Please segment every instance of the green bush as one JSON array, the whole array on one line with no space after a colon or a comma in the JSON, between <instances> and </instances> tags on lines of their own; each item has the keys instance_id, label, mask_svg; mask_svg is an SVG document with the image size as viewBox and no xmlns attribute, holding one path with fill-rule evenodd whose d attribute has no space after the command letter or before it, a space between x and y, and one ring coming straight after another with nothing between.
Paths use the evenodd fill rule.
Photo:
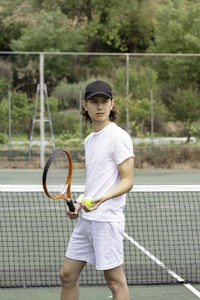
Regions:
<instances>
[{"instance_id":1,"label":"green bush","mask_svg":"<svg viewBox=\"0 0 200 300\"><path fill-rule=\"evenodd\" d=\"M8 138L6 134L2 133L0 133L0 144L6 144L8 142Z\"/></svg>"},{"instance_id":2,"label":"green bush","mask_svg":"<svg viewBox=\"0 0 200 300\"><path fill-rule=\"evenodd\" d=\"M69 132L70 134L75 135L77 130L77 126L79 125L80 121L80 114L78 110L65 110L67 111L52 113L52 117L53 129L55 134L61 134L64 132Z\"/></svg>"},{"instance_id":3,"label":"green bush","mask_svg":"<svg viewBox=\"0 0 200 300\"><path fill-rule=\"evenodd\" d=\"M33 112L33 103L32 99L29 99L25 93L17 92L12 92L11 97L11 120L12 132L17 133L29 133L31 120ZM9 115L8 109L9 111L8 104L8 99L4 97L0 103L0 112L1 126L1 130L5 132L7 130L8 126L8 113Z\"/></svg>"},{"instance_id":4,"label":"green bush","mask_svg":"<svg viewBox=\"0 0 200 300\"><path fill-rule=\"evenodd\" d=\"M68 84L64 82L61 82L54 90L52 94L55 97L59 100L59 109L62 110L70 108L78 108L79 106L79 85L77 84Z\"/></svg>"},{"instance_id":5,"label":"green bush","mask_svg":"<svg viewBox=\"0 0 200 300\"><path fill-rule=\"evenodd\" d=\"M150 99L145 98L139 99L133 99L131 96L129 99L129 121L130 131L131 135L136 136L140 136L147 135L151 130L151 104ZM160 101L155 99L154 102L154 132L162 132L163 123L167 118L168 112L164 104ZM115 96L115 103L119 111L119 115L118 116L117 121L119 125L125 128L126 118L126 99L123 97L119 97Z\"/></svg>"}]
</instances>

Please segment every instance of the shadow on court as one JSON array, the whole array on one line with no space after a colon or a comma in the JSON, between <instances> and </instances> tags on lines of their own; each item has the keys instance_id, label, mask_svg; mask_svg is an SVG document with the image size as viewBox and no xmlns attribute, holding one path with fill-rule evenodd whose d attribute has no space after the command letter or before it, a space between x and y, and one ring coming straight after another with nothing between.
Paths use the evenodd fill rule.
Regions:
<instances>
[{"instance_id":1,"label":"shadow on court","mask_svg":"<svg viewBox=\"0 0 200 300\"><path fill-rule=\"evenodd\" d=\"M153 285L151 286L129 286L130 295L131 295L130 299L133 300L194 300L198 298L181 285ZM12 289L8 289L0 289L0 300L23 300L27 299L32 300L60 300L60 288L22 288ZM81 287L80 296L80 300L107 300L112 299L111 293L107 287ZM194 285L196 289L200 290L200 285Z\"/></svg>"}]
</instances>

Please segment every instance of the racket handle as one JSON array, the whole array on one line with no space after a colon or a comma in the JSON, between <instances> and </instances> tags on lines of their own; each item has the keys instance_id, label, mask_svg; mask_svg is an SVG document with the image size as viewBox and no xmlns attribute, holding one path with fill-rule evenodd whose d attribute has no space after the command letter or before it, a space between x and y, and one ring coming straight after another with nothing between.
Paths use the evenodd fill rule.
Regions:
<instances>
[{"instance_id":1,"label":"racket handle","mask_svg":"<svg viewBox=\"0 0 200 300\"><path fill-rule=\"evenodd\" d=\"M66 201L70 211L73 212L75 211L75 208L72 200L69 201L71 202Z\"/></svg>"}]
</instances>

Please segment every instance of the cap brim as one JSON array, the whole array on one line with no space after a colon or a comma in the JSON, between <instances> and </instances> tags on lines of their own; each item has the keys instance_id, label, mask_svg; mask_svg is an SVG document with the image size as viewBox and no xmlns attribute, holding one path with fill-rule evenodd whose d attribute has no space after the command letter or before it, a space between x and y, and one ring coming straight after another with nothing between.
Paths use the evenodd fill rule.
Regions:
<instances>
[{"instance_id":1,"label":"cap brim","mask_svg":"<svg viewBox=\"0 0 200 300\"><path fill-rule=\"evenodd\" d=\"M95 92L87 95L87 97L85 97L85 100L88 100L92 98L93 96L98 95L104 95L111 99L112 99L114 98L110 95L106 93L102 92L98 91L100 92Z\"/></svg>"}]
</instances>

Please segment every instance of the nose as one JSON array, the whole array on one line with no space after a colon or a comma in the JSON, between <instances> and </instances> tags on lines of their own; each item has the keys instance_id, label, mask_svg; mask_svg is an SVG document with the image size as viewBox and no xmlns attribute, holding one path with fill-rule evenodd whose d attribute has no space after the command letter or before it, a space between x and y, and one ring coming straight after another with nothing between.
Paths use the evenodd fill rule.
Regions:
<instances>
[{"instance_id":1,"label":"nose","mask_svg":"<svg viewBox=\"0 0 200 300\"><path fill-rule=\"evenodd\" d=\"M97 107L99 111L100 110L103 108L103 104L102 103L98 103Z\"/></svg>"}]
</instances>

